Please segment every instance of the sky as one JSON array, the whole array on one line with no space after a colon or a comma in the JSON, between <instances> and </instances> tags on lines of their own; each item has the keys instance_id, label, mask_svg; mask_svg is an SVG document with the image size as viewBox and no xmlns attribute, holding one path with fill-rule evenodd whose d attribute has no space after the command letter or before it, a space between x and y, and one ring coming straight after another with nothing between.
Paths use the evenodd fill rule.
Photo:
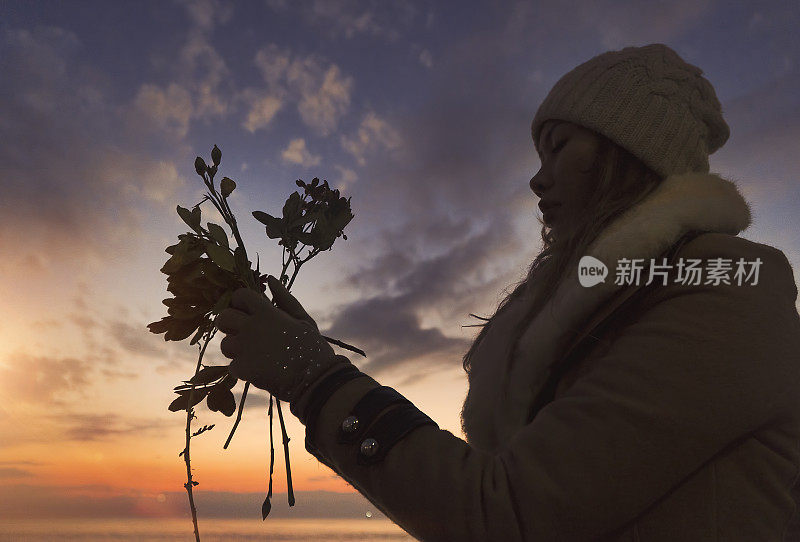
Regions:
<instances>
[{"instance_id":1,"label":"sky","mask_svg":"<svg viewBox=\"0 0 800 542\"><path fill-rule=\"evenodd\" d=\"M257 209L277 216L298 179L322 178L350 199L354 217L340 240L303 266L291 289L325 334L366 350L367 358L337 348L381 384L394 387L446 430L463 439L458 417L468 388L461 360L479 330L468 313L489 316L541 249L538 201L527 185L540 166L530 133L531 119L552 85L567 71L603 51L663 42L702 71L716 89L732 137L710 160L711 171L735 181L753 209L753 225L740 236L782 249L795 270L799 266L800 138L800 13L795 2L642 1L480 2L309 0L222 1L58 2L0 0L0 372L0 517L180 516L188 513L183 458L185 412L168 412L174 386L193 375L199 349L188 341L168 342L145 327L166 315L165 249L188 229L174 209L199 203L206 191L193 166L196 155L208 159L215 143L223 151L219 174L238 183L229 201L252 260L258 252L261 272L279 273L282 251L250 213ZM199 405L193 427L214 423L215 428L191 440L198 515L235 517L259 514L270 471L266 392L251 388L240 424L227 451L222 448L234 420ZM369 503L303 449L304 426L287 414L296 505L286 516L363 514ZM283 456L278 446L274 478L274 512L286 507ZM218 334L208 347L203 361L223 365ZM203 220L225 223L213 207L203 204Z\"/></svg>"}]
</instances>

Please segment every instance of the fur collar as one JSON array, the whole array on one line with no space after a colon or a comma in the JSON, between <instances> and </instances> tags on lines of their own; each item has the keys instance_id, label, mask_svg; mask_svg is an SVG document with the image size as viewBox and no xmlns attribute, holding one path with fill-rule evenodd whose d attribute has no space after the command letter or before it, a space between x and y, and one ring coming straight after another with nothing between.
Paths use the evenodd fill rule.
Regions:
<instances>
[{"instance_id":1,"label":"fur collar","mask_svg":"<svg viewBox=\"0 0 800 542\"><path fill-rule=\"evenodd\" d=\"M648 197L629 209L601 233L586 252L604 262L610 270L606 281L589 288L580 286L576 277L577 269L571 270L554 295L532 321L521 337L514 352L509 352L513 327L524 316L527 306L537 293L535 282L529 283L529 293L515 300L490 323L490 328L473 353L468 393L462 409L462 427L470 444L486 451L492 451L505 444L524 425L537 393L544 383L548 368L568 346L572 331L579 329L599 306L623 287L614 284L617 261L622 258L643 258L646 262L661 255L691 229L736 235L751 225L750 207L733 182L712 173L688 172L667 177Z\"/></svg>"}]
</instances>

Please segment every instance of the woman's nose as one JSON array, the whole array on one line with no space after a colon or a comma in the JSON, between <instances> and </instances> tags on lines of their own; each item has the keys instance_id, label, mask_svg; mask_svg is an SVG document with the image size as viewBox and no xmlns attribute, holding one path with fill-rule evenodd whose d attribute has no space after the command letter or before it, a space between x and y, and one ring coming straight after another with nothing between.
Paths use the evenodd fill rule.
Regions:
<instances>
[{"instance_id":1,"label":"woman's nose","mask_svg":"<svg viewBox=\"0 0 800 542\"><path fill-rule=\"evenodd\" d=\"M546 188L543 181L544 181L541 168L537 173L537 174L532 177L529 183L531 190L535 193L537 197L541 198Z\"/></svg>"}]
</instances>

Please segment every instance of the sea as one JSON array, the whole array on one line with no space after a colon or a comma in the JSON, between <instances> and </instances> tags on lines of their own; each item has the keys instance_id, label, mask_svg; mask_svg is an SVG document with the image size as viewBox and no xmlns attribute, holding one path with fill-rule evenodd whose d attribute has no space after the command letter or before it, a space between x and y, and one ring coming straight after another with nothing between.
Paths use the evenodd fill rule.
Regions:
<instances>
[{"instance_id":1,"label":"sea","mask_svg":"<svg viewBox=\"0 0 800 542\"><path fill-rule=\"evenodd\" d=\"M301 519L267 518L266 522L259 519L199 519L198 524L201 542L258 541L292 542L303 541L365 541L411 541L416 540L389 520L384 518L342 519ZM109 519L80 519L16 520L0 518L0 542L100 541L127 542L139 541L156 542L190 542L195 540L192 519L131 518Z\"/></svg>"}]
</instances>

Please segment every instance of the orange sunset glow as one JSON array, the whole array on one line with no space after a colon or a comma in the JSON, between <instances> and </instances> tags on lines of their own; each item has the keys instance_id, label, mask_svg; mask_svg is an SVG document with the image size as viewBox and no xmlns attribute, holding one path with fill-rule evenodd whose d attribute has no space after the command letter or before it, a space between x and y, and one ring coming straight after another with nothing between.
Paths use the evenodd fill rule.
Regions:
<instances>
[{"instance_id":1,"label":"orange sunset glow","mask_svg":"<svg viewBox=\"0 0 800 542\"><path fill-rule=\"evenodd\" d=\"M461 360L480 329L470 314L489 315L541 248L536 202L527 183L540 164L530 139L531 118L548 90L565 69L606 49L656 41L668 43L714 80L732 136L712 160L712 169L734 177L753 208L754 224L747 238L781 248L795 269L800 269L797 142L800 137L798 11L779 1L732 7L717 2L639 10L639 4L488 2L447 3L411 0L391 3L347 1L324 2L173 0L166 2L0 2L0 313L0 526L19 520L141 518L175 519L180 533L192 533L183 457L186 411L168 412L176 387L194 374L199 347L149 332L147 325L167 315L167 275L159 271L187 226L175 209L198 204L206 191L192 164L216 145L223 151L219 174L237 182L229 201L251 257L263 273L280 274L283 250L251 213L257 210L277 215L299 180L323 179L351 200L354 216L341 239L303 266L291 290L325 334L364 349L368 357L333 347L381 384L394 387L442 428L463 439L459 416L468 386ZM265 528L260 515L269 480L268 393L250 386L241 421L228 449L222 449L235 420L197 404L191 430L216 425L190 442L193 488L200 521L247 519ZM283 403L296 505L289 509L280 423L274 416L273 516L278 519L386 519L369 501L304 449L305 428ZM227 365L218 333L206 349L204 364ZM226 223L211 203L202 204L203 222ZM232 388L238 407L244 385Z\"/></svg>"}]
</instances>

